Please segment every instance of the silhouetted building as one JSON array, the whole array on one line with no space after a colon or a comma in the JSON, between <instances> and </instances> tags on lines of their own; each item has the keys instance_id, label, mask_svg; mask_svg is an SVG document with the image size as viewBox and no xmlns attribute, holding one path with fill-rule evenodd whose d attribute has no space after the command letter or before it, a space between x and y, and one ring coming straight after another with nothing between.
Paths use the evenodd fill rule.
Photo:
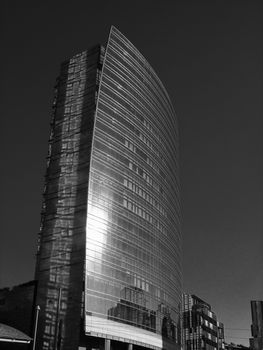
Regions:
<instances>
[{"instance_id":1,"label":"silhouetted building","mask_svg":"<svg viewBox=\"0 0 263 350\"><path fill-rule=\"evenodd\" d=\"M228 350L249 350L250 348L241 344L228 343L230 344L225 343L225 349Z\"/></svg>"},{"instance_id":2,"label":"silhouetted building","mask_svg":"<svg viewBox=\"0 0 263 350\"><path fill-rule=\"evenodd\" d=\"M207 350L224 349L224 327L222 323L217 321L217 318L214 312L212 312L210 305L199 298L195 295L183 294L182 307L182 331L184 350Z\"/></svg>"},{"instance_id":3,"label":"silhouetted building","mask_svg":"<svg viewBox=\"0 0 263 350\"><path fill-rule=\"evenodd\" d=\"M251 301L251 307L252 321L251 330L252 338L250 338L250 345L251 349L256 350L262 350L263 348L263 301Z\"/></svg>"},{"instance_id":4,"label":"silhouetted building","mask_svg":"<svg viewBox=\"0 0 263 350\"><path fill-rule=\"evenodd\" d=\"M32 336L33 332L34 314L34 310L36 282L35 281L32 281L12 287L14 288L6 288L0 289L0 323L13 327L27 334L28 335Z\"/></svg>"},{"instance_id":5,"label":"silhouetted building","mask_svg":"<svg viewBox=\"0 0 263 350\"><path fill-rule=\"evenodd\" d=\"M96 46L75 56L62 64L55 91L45 186L39 238L36 278L38 282L37 303L40 307L38 334L38 349L78 349L79 344L83 349L116 347L139 346L155 349L175 349L178 344L176 325L180 318L178 307L181 297L181 249L178 148L178 127L175 113L167 93L159 78L144 57L116 28L112 27L106 47Z\"/></svg>"}]
</instances>

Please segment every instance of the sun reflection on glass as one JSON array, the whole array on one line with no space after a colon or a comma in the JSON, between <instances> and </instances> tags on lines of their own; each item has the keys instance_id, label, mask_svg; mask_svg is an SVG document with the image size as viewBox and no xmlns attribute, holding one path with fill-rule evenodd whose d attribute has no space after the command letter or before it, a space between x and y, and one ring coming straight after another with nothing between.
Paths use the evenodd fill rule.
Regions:
<instances>
[{"instance_id":1,"label":"sun reflection on glass","mask_svg":"<svg viewBox=\"0 0 263 350\"><path fill-rule=\"evenodd\" d=\"M102 209L95 206L89 203L88 208L88 212L86 228L86 252L89 258L99 258L102 252L104 244L106 244L107 224L108 217L108 213Z\"/></svg>"}]
</instances>

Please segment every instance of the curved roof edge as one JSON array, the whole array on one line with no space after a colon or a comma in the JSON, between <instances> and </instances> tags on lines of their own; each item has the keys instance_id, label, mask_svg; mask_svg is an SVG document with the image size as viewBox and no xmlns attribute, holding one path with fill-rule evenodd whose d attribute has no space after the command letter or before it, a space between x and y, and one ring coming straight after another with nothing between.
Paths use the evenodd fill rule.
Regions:
<instances>
[{"instance_id":1,"label":"curved roof edge","mask_svg":"<svg viewBox=\"0 0 263 350\"><path fill-rule=\"evenodd\" d=\"M149 67L150 68L162 87L164 92L165 92L166 96L167 97L174 112L176 115L176 112L169 94L164 85L162 81L159 76L149 62L141 52L125 35L117 28L113 25L111 25L108 39L107 44L108 46L109 38L111 37L111 33L114 31L118 33L121 36L125 38L126 42L128 42L130 46L134 48L141 56L145 62Z\"/></svg>"},{"instance_id":2,"label":"curved roof edge","mask_svg":"<svg viewBox=\"0 0 263 350\"><path fill-rule=\"evenodd\" d=\"M27 335L21 331L13 327L0 323L0 342L4 342L23 343L30 343L32 339Z\"/></svg>"}]
</instances>

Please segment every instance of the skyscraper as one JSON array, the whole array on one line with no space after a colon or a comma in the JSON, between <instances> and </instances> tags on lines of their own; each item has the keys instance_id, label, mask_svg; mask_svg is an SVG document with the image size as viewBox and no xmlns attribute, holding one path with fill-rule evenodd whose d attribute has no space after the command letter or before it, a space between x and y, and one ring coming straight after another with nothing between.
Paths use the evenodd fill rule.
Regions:
<instances>
[{"instance_id":1,"label":"skyscraper","mask_svg":"<svg viewBox=\"0 0 263 350\"><path fill-rule=\"evenodd\" d=\"M38 334L38 349L99 349L142 347L156 349L174 349L179 342L178 327L181 292L181 249L178 148L178 130L176 116L168 95L159 78L144 57L116 28L112 26L106 47L98 45L75 56L61 65L61 71L56 83L47 166L37 259L36 278L38 282L37 303L40 307Z\"/></svg>"},{"instance_id":2,"label":"skyscraper","mask_svg":"<svg viewBox=\"0 0 263 350\"><path fill-rule=\"evenodd\" d=\"M252 322L251 329L252 337L254 338L250 338L250 348L253 350L263 350L263 301L262 301L255 300L251 301L251 306Z\"/></svg>"}]
</instances>

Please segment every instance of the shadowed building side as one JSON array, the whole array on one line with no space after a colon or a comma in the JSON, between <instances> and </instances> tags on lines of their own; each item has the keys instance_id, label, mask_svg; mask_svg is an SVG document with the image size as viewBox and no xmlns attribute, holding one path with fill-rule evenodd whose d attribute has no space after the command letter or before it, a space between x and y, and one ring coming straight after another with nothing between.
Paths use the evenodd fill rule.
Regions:
<instances>
[{"instance_id":1,"label":"shadowed building side","mask_svg":"<svg viewBox=\"0 0 263 350\"><path fill-rule=\"evenodd\" d=\"M80 318L83 288L83 282L85 255L85 244L87 205L87 197L91 148L98 82L98 73L100 65L101 47L98 46L75 56L61 65L61 71L56 85L48 153L46 179L41 221L39 248L37 259L36 276L38 283L37 304L42 308L39 316L38 339L38 346L42 349L55 349L56 345L64 349L73 349L77 347L79 340Z\"/></svg>"}]
</instances>

